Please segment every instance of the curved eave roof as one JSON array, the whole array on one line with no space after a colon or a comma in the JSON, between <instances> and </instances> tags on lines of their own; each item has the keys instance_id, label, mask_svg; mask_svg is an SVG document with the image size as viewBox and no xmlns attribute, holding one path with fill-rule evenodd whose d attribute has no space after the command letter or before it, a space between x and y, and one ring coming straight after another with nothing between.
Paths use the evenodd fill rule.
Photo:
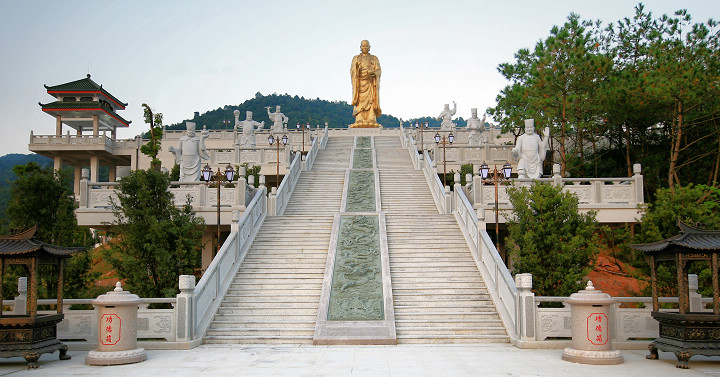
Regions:
<instances>
[{"instance_id":1,"label":"curved eave roof","mask_svg":"<svg viewBox=\"0 0 720 377\"><path fill-rule=\"evenodd\" d=\"M112 95L91 79L89 74L86 78L63 84L52 86L45 85L48 94L101 94L120 108L124 109L128 104L121 101Z\"/></svg>"},{"instance_id":2,"label":"curved eave roof","mask_svg":"<svg viewBox=\"0 0 720 377\"><path fill-rule=\"evenodd\" d=\"M0 257L32 254L39 253L46 253L50 255L61 257L66 257L71 255L76 252L86 249L82 247L63 247L50 244L39 241L33 238L28 238L32 236L31 233L29 237L5 236L0 238Z\"/></svg>"},{"instance_id":3,"label":"curved eave roof","mask_svg":"<svg viewBox=\"0 0 720 377\"><path fill-rule=\"evenodd\" d=\"M648 253L652 253L662 251L674 246L695 250L720 250L720 231L714 230L703 230L692 227L679 221L677 225L681 228L681 233L663 240L650 243L640 244L633 244L627 245L631 248Z\"/></svg>"},{"instance_id":4,"label":"curved eave roof","mask_svg":"<svg viewBox=\"0 0 720 377\"><path fill-rule=\"evenodd\" d=\"M116 113L111 111L104 107L98 102L67 102L58 101L46 104L39 103L43 111L52 115L61 115L66 112L77 112L82 111L94 113L97 112L108 116L116 120L120 126L129 127L131 121L127 121Z\"/></svg>"}]
</instances>

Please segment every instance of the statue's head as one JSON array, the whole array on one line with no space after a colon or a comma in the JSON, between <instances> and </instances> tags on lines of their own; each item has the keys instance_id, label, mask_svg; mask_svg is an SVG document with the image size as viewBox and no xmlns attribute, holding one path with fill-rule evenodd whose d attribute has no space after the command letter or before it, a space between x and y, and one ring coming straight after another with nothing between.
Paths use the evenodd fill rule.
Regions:
<instances>
[{"instance_id":1,"label":"statue's head","mask_svg":"<svg viewBox=\"0 0 720 377\"><path fill-rule=\"evenodd\" d=\"M533 134L535 130L534 125L534 119L525 119L525 133L528 134Z\"/></svg>"},{"instance_id":2,"label":"statue's head","mask_svg":"<svg viewBox=\"0 0 720 377\"><path fill-rule=\"evenodd\" d=\"M187 121L186 124L186 133L188 136L192 136L195 134L196 124L195 122L191 122Z\"/></svg>"},{"instance_id":3,"label":"statue's head","mask_svg":"<svg viewBox=\"0 0 720 377\"><path fill-rule=\"evenodd\" d=\"M449 110L449 104L444 104L444 110Z\"/></svg>"},{"instance_id":4,"label":"statue's head","mask_svg":"<svg viewBox=\"0 0 720 377\"><path fill-rule=\"evenodd\" d=\"M471 108L471 117L475 118L476 116L477 118L477 108Z\"/></svg>"},{"instance_id":5,"label":"statue's head","mask_svg":"<svg viewBox=\"0 0 720 377\"><path fill-rule=\"evenodd\" d=\"M246 120L252 120L252 112L250 111L246 111Z\"/></svg>"},{"instance_id":6,"label":"statue's head","mask_svg":"<svg viewBox=\"0 0 720 377\"><path fill-rule=\"evenodd\" d=\"M281 109L281 107L282 106L278 105L276 107L276 112L277 112L279 113Z\"/></svg>"},{"instance_id":7,"label":"statue's head","mask_svg":"<svg viewBox=\"0 0 720 377\"><path fill-rule=\"evenodd\" d=\"M361 51L363 54L367 54L370 50L370 45L368 40L362 40L361 43L360 47Z\"/></svg>"}]
</instances>

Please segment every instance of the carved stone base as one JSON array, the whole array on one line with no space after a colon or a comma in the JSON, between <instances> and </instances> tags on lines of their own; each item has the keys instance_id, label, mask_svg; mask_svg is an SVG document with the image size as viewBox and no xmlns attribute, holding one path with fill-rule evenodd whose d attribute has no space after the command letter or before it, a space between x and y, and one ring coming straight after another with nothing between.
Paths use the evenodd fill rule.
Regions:
<instances>
[{"instance_id":1,"label":"carved stone base","mask_svg":"<svg viewBox=\"0 0 720 377\"><path fill-rule=\"evenodd\" d=\"M59 360L67 360L71 358L67 354L68 346L56 339L56 326L64 318L62 314L54 314L52 315L42 315L34 317L20 316L7 316L0 319L0 357L12 357L21 356L26 360L28 369L34 369L39 367L38 360L42 354L60 351Z\"/></svg>"},{"instance_id":2,"label":"carved stone base","mask_svg":"<svg viewBox=\"0 0 720 377\"><path fill-rule=\"evenodd\" d=\"M383 127L379 124L375 122L364 122L360 121L362 122L357 122L350 125L349 124L349 128L379 128Z\"/></svg>"},{"instance_id":3,"label":"carved stone base","mask_svg":"<svg viewBox=\"0 0 720 377\"><path fill-rule=\"evenodd\" d=\"M658 350L674 353L677 359L676 368L689 369L689 359L695 355L720 356L720 316L711 314L699 313L680 314L675 312L652 312L652 315L660 324L659 337L649 345L650 354L645 357L649 359L658 359Z\"/></svg>"},{"instance_id":4,"label":"carved stone base","mask_svg":"<svg viewBox=\"0 0 720 377\"><path fill-rule=\"evenodd\" d=\"M566 361L583 364L602 365L609 365L620 364L624 362L624 359L618 350L602 351L595 351L579 350L571 348L565 348L563 352L562 359Z\"/></svg>"},{"instance_id":5,"label":"carved stone base","mask_svg":"<svg viewBox=\"0 0 720 377\"><path fill-rule=\"evenodd\" d=\"M146 351L140 347L136 349L124 351L102 352L95 350L90 351L84 362L89 365L115 365L135 363L146 360L147 356Z\"/></svg>"}]
</instances>

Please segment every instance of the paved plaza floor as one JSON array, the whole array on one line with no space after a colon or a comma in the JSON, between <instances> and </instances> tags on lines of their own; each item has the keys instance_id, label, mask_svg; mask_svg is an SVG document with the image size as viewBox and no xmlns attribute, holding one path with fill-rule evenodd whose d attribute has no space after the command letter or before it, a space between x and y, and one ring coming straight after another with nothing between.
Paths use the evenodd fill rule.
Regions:
<instances>
[{"instance_id":1,"label":"paved plaza floor","mask_svg":"<svg viewBox=\"0 0 720 377\"><path fill-rule=\"evenodd\" d=\"M42 355L39 370L26 370L23 358L0 359L0 376L101 376L105 377L122 376L140 377L149 376L293 376L414 376L571 376L575 377L670 376L720 376L720 357L694 356L690 362L691 370L676 369L674 354L660 351L660 360L645 360L646 350L623 350L624 364L600 366L569 363L561 359L562 349L544 349L540 350L520 349L507 345L413 345L391 346L337 346L205 345L189 350L152 350L147 352L148 359L142 363L114 366L90 366L83 364L88 351L70 351L71 360L59 361L58 353Z\"/></svg>"}]
</instances>

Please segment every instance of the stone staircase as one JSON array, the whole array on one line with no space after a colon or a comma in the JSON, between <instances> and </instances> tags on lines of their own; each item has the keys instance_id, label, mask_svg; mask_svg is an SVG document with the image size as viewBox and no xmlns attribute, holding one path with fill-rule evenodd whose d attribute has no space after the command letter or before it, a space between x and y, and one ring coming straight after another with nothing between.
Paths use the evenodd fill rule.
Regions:
<instances>
[{"instance_id":1,"label":"stone staircase","mask_svg":"<svg viewBox=\"0 0 720 377\"><path fill-rule=\"evenodd\" d=\"M422 172L413 169L408 152L401 148L399 138L375 136L379 172L382 209L386 214L388 244L398 343L463 343L508 342L508 338L463 237L453 216L439 214ZM320 151L312 171L302 173L283 216L267 217L212 322L204 338L204 343L312 344L334 214L340 210L345 173L348 168L353 137L334 137L329 139L326 149Z\"/></svg>"},{"instance_id":2,"label":"stone staircase","mask_svg":"<svg viewBox=\"0 0 720 377\"><path fill-rule=\"evenodd\" d=\"M318 158L312 172L302 172L283 216L267 217L214 318L203 340L207 344L218 343L311 344L316 320L334 213L339 212L346 168L349 164L352 138L336 138L328 140L327 149L319 151Z\"/></svg>"},{"instance_id":3,"label":"stone staircase","mask_svg":"<svg viewBox=\"0 0 720 377\"><path fill-rule=\"evenodd\" d=\"M422 171L413 169L408 152L401 148L398 138L375 137L383 212L386 212L387 236L398 343L464 343L509 342L509 339L454 216L439 214Z\"/></svg>"}]
</instances>

